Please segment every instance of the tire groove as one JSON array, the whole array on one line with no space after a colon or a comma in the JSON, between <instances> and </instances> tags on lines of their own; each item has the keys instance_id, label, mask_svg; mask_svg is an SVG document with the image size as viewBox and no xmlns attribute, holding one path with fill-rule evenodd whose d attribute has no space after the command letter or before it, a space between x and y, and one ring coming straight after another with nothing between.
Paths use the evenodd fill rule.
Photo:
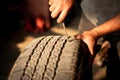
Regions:
<instances>
[{"instance_id":1,"label":"tire groove","mask_svg":"<svg viewBox=\"0 0 120 80\"><path fill-rule=\"evenodd\" d=\"M44 45L42 50L41 51L39 56L38 57L37 62L34 69L32 76L32 78L33 78L36 71L37 65L39 64L39 60L42 54L42 53L44 50L46 46L53 37L53 35L48 41L47 40L45 45Z\"/></svg>"},{"instance_id":2,"label":"tire groove","mask_svg":"<svg viewBox=\"0 0 120 80\"><path fill-rule=\"evenodd\" d=\"M64 41L59 54L58 55L58 61L56 61L56 68L54 70L54 75L52 79L53 80L54 80L54 79L56 75L56 71L58 67L58 64L60 60L60 57L64 48L66 43L67 43L67 39Z\"/></svg>"},{"instance_id":3,"label":"tire groove","mask_svg":"<svg viewBox=\"0 0 120 80\"><path fill-rule=\"evenodd\" d=\"M54 48L61 37L61 35L55 42L52 48L48 57L47 62L45 66L44 73L42 75L42 80L44 80L44 78L47 68L47 66L49 62L50 56L51 56L54 49Z\"/></svg>"},{"instance_id":4,"label":"tire groove","mask_svg":"<svg viewBox=\"0 0 120 80\"><path fill-rule=\"evenodd\" d=\"M26 65L23 71L23 73L20 79L21 80L23 80L23 76L25 75L25 72L31 59L32 55L33 55L35 50L39 44L40 43L42 43L40 42L46 38L44 37L40 40L39 41L33 49L30 55L29 54L29 58L27 62L26 61Z\"/></svg>"}]
</instances>

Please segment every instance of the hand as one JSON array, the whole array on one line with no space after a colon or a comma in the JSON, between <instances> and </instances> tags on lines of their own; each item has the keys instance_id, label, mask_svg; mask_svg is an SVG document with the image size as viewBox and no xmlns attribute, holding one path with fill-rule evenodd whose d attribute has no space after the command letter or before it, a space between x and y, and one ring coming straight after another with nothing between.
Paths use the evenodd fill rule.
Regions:
<instances>
[{"instance_id":1,"label":"hand","mask_svg":"<svg viewBox=\"0 0 120 80\"><path fill-rule=\"evenodd\" d=\"M84 34L79 34L75 35L75 38L78 39L82 39L87 45L92 56L94 53L93 49L96 42L98 38L96 35L96 32L89 31L85 31L85 32L82 33Z\"/></svg>"},{"instance_id":2,"label":"hand","mask_svg":"<svg viewBox=\"0 0 120 80\"><path fill-rule=\"evenodd\" d=\"M67 14L72 6L74 2L74 0L49 0L50 9L49 7L49 9L51 13L51 17L54 18L55 18L59 15L58 19L57 20L58 23L62 22L65 18Z\"/></svg>"}]
</instances>

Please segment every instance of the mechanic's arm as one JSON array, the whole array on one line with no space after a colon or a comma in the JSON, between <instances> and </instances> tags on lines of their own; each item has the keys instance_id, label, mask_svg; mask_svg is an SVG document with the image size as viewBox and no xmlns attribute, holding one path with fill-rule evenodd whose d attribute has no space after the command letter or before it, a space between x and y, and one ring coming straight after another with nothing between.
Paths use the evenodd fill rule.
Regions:
<instances>
[{"instance_id":1,"label":"mechanic's arm","mask_svg":"<svg viewBox=\"0 0 120 80\"><path fill-rule=\"evenodd\" d=\"M49 11L50 10L51 13L51 17L54 18L58 17L58 19L57 19L57 23L59 23L62 22L65 18L70 9L70 10L74 2L74 0L49 0L49 5L50 5ZM59 16L59 17L58 17Z\"/></svg>"},{"instance_id":2,"label":"mechanic's arm","mask_svg":"<svg viewBox=\"0 0 120 80\"><path fill-rule=\"evenodd\" d=\"M118 14L118 15L108 21L103 24L100 25L92 30L92 31L96 31L98 36L99 36L99 37L107 34L112 32L120 30L120 14Z\"/></svg>"},{"instance_id":3,"label":"mechanic's arm","mask_svg":"<svg viewBox=\"0 0 120 80\"><path fill-rule=\"evenodd\" d=\"M120 14L118 14L118 15L113 18L112 18L106 22L96 27L91 30L83 32L83 34L79 34L75 36L77 40L78 39L82 38L83 41L87 44L89 49L91 53L92 54L93 54L93 50L95 43L99 37L101 37L109 33L114 32L120 30Z\"/></svg>"}]
</instances>

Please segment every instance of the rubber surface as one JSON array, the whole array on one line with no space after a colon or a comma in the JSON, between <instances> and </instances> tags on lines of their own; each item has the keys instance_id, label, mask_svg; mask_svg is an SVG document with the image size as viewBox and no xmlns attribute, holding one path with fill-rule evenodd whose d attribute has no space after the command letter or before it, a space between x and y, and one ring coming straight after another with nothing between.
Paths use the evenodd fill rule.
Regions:
<instances>
[{"instance_id":1,"label":"rubber surface","mask_svg":"<svg viewBox=\"0 0 120 80\"><path fill-rule=\"evenodd\" d=\"M90 59L89 53L87 49L85 44L80 40L77 40L70 36L68 40L67 40L66 36L45 36L38 38L34 40L27 46L26 47L21 53L17 59L12 69L8 78L8 80L84 80L88 78L91 80L91 66L89 66L89 57ZM83 45L84 46L82 50L82 47L79 45ZM84 56L84 55L88 55L89 56Z\"/></svg>"}]
</instances>

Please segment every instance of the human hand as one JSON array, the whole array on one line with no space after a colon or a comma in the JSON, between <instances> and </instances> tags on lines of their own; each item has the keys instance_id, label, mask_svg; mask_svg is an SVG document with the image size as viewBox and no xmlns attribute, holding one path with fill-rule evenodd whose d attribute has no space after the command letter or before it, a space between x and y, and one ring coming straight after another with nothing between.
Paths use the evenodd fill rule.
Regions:
<instances>
[{"instance_id":1,"label":"human hand","mask_svg":"<svg viewBox=\"0 0 120 80\"><path fill-rule=\"evenodd\" d=\"M58 19L57 19L57 23L59 23L62 22L65 18L68 12L68 13L74 2L74 0L49 0L49 5L50 5L50 8L49 9L51 13L51 17L54 18L58 17ZM59 17L58 17L59 16Z\"/></svg>"},{"instance_id":2,"label":"human hand","mask_svg":"<svg viewBox=\"0 0 120 80\"><path fill-rule=\"evenodd\" d=\"M81 34L79 34L75 35L75 38L78 39L82 39L87 45L92 56L94 54L94 50L93 52L94 46L98 38L96 34L98 33L90 31L86 31Z\"/></svg>"}]
</instances>

